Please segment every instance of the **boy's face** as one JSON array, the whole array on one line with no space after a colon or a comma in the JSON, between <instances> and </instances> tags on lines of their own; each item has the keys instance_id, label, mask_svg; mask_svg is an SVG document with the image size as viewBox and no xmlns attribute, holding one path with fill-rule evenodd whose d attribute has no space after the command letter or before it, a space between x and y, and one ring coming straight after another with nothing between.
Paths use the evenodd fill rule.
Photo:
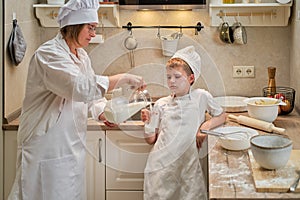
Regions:
<instances>
[{"instance_id":1,"label":"boy's face","mask_svg":"<svg viewBox=\"0 0 300 200\"><path fill-rule=\"evenodd\" d=\"M170 68L172 67L167 67L166 71L167 75L167 82L168 86L172 93L176 94L176 96L182 96L188 93L190 89L190 85L194 80L194 76L193 74L189 76L187 74L183 69L182 67L178 66L179 67Z\"/></svg>"}]
</instances>

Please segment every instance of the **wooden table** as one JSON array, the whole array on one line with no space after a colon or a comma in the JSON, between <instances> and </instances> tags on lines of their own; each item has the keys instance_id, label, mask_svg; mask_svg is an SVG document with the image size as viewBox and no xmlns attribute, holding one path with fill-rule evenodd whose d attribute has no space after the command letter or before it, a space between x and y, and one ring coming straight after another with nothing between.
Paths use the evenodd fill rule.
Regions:
<instances>
[{"instance_id":1,"label":"wooden table","mask_svg":"<svg viewBox=\"0 0 300 200\"><path fill-rule=\"evenodd\" d=\"M208 160L209 174L208 187L209 185L209 198L212 199L250 199L300 199L300 193L266 193L256 192L251 172L251 168L248 154L248 150L240 151L231 151L223 149L218 142L216 137L209 136L208 140L209 148ZM279 116L274 123L276 127L281 127L286 129L286 133L293 141L293 149L300 149L300 116L296 114L291 114L293 115ZM240 126L240 125L231 121L227 121L225 125L228 126ZM247 116L247 113L237 113L236 115L242 114ZM260 134L264 134L267 132L259 131Z\"/></svg>"}]
</instances>

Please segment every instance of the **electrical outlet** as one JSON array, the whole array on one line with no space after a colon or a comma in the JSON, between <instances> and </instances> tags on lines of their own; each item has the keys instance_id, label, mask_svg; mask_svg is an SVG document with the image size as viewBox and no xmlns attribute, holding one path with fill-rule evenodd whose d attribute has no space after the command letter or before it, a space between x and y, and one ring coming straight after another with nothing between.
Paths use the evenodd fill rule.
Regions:
<instances>
[{"instance_id":1,"label":"electrical outlet","mask_svg":"<svg viewBox=\"0 0 300 200\"><path fill-rule=\"evenodd\" d=\"M243 66L233 66L233 70L232 75L234 78L239 78L243 77Z\"/></svg>"},{"instance_id":2,"label":"electrical outlet","mask_svg":"<svg viewBox=\"0 0 300 200\"><path fill-rule=\"evenodd\" d=\"M232 76L235 78L251 78L255 77L255 75L254 66L233 66Z\"/></svg>"},{"instance_id":3,"label":"electrical outlet","mask_svg":"<svg viewBox=\"0 0 300 200\"><path fill-rule=\"evenodd\" d=\"M251 78L255 77L255 75L254 66L243 66L243 77Z\"/></svg>"}]
</instances>

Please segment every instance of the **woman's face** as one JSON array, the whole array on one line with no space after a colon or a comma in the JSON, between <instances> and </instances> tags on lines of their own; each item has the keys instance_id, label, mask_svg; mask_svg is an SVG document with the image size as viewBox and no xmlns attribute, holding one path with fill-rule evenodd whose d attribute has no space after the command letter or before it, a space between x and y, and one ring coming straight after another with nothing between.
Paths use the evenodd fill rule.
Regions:
<instances>
[{"instance_id":1,"label":"woman's face","mask_svg":"<svg viewBox=\"0 0 300 200\"><path fill-rule=\"evenodd\" d=\"M78 36L78 41L82 48L83 47L87 47L89 44L92 38L96 36L96 29L97 23L92 23L84 25L84 27L81 31Z\"/></svg>"},{"instance_id":2,"label":"woman's face","mask_svg":"<svg viewBox=\"0 0 300 200\"><path fill-rule=\"evenodd\" d=\"M188 93L190 88L190 84L193 82L193 74L189 76L187 74L183 69L182 67L178 66L179 67L170 68L172 67L167 67L167 82L168 86L172 93L176 95L177 96L182 96Z\"/></svg>"}]
</instances>

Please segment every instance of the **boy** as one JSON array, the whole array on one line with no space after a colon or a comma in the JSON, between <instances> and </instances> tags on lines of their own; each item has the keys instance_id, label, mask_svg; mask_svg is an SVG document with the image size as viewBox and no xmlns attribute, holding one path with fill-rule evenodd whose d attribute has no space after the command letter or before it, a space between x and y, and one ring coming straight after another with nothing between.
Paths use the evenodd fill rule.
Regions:
<instances>
[{"instance_id":1,"label":"boy","mask_svg":"<svg viewBox=\"0 0 300 200\"><path fill-rule=\"evenodd\" d=\"M198 147L200 148L202 143L206 136L200 133L200 129L208 130L218 126L225 122L225 115L222 108L218 104L214 102L212 95L207 91L200 89L191 90L191 86L200 75L201 59L192 45L176 52L172 58L166 64L167 83L172 95L159 99L155 104L151 113L144 110L142 112L142 119L145 123L145 139L147 143L154 145L149 155L145 169L144 190L144 200L151 200L155 199L166 200L181 200L185 199L198 200L207 199L207 195L198 154ZM209 120L205 122L205 114L207 112L213 117Z\"/></svg>"}]
</instances>

